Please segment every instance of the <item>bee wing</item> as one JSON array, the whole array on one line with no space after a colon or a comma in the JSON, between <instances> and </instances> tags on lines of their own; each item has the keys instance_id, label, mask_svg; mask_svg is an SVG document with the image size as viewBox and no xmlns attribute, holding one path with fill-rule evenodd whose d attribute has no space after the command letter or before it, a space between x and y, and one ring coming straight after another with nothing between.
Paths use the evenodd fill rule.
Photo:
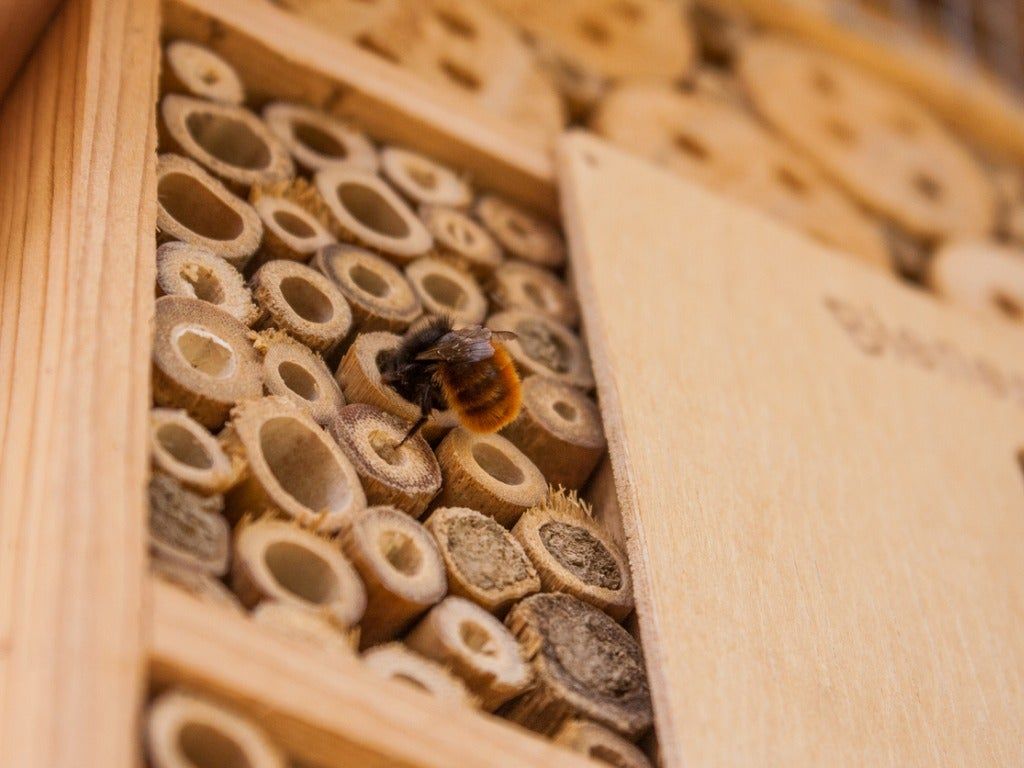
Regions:
<instances>
[{"instance_id":1,"label":"bee wing","mask_svg":"<svg viewBox=\"0 0 1024 768\"><path fill-rule=\"evenodd\" d=\"M471 363L487 359L493 356L495 350L491 344L492 332L488 329L481 326L471 326L464 328L450 331L439 339L435 344L417 355L415 359L428 361L433 360L457 363Z\"/></svg>"},{"instance_id":2,"label":"bee wing","mask_svg":"<svg viewBox=\"0 0 1024 768\"><path fill-rule=\"evenodd\" d=\"M500 341L509 341L517 339L518 335L514 332L510 331L491 331L491 338Z\"/></svg>"}]
</instances>

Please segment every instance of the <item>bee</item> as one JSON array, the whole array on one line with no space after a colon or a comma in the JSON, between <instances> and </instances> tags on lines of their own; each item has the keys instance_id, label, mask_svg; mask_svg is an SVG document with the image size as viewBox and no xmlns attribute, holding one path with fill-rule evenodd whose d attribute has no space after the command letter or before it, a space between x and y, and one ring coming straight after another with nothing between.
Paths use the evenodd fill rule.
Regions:
<instances>
[{"instance_id":1,"label":"bee","mask_svg":"<svg viewBox=\"0 0 1024 768\"><path fill-rule=\"evenodd\" d=\"M432 409L452 408L463 426L472 431L482 433L496 432L516 418L520 410L522 397L520 380L511 356L501 341L516 338L516 334L475 325L454 330L450 318L438 317L407 333L398 347L383 358L380 365L382 382L392 387L406 399L420 406L420 416L399 444L400 446L417 433L427 420Z\"/></svg>"}]
</instances>

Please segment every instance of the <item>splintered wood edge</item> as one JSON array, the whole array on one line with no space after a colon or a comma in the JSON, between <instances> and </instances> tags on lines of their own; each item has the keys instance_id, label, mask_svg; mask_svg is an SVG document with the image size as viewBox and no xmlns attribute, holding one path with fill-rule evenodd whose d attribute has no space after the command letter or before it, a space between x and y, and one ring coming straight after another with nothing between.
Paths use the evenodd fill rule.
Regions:
<instances>
[{"instance_id":1,"label":"splintered wood edge","mask_svg":"<svg viewBox=\"0 0 1024 768\"><path fill-rule=\"evenodd\" d=\"M458 94L423 81L421 77L316 28L269 3L254 4L245 0L170 0L164 3L164 34L169 38L185 38L207 45L237 69L251 96L302 101L322 107L339 117L350 118L379 141L402 145L470 174L474 185L499 192L551 218L556 215L556 186L549 139L521 128ZM238 60L240 51L260 52L246 61Z\"/></svg>"},{"instance_id":2,"label":"splintered wood edge","mask_svg":"<svg viewBox=\"0 0 1024 768\"><path fill-rule=\"evenodd\" d=\"M555 164L562 182L560 189L564 233L572 256L571 278L578 297L599 398L599 403L618 500L625 547L632 577L635 607L653 707L655 730L665 765L684 765L683 750L677 736L682 731L676 727L668 693L671 684L660 658L671 651L671 640L660 626L647 554L650 546L644 530L637 524L640 506L622 416L623 412L615 374L609 364L609 353L605 346L607 338L606 322L595 302L589 248L583 224L585 214L575 191L584 184L591 164L600 162L601 154L615 151L608 144L582 131L571 131L559 139Z\"/></svg>"},{"instance_id":3,"label":"splintered wood edge","mask_svg":"<svg viewBox=\"0 0 1024 768\"><path fill-rule=\"evenodd\" d=\"M151 579L153 617L151 636L150 670L157 685L183 685L224 702L240 714L257 717L272 740L296 760L326 768L346 768L355 764L368 768L448 768L454 764L466 768L531 768L538 765L565 768L594 768L597 764L535 735L474 710L449 707L402 683L382 679L353 658L348 660L303 647L228 611L202 603L173 587Z\"/></svg>"}]
</instances>

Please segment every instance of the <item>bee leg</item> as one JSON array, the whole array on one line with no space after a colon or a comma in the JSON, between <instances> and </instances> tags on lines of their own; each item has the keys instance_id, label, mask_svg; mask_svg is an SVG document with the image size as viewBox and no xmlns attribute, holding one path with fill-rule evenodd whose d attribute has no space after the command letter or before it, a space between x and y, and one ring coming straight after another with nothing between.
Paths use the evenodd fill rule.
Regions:
<instances>
[{"instance_id":1,"label":"bee leg","mask_svg":"<svg viewBox=\"0 0 1024 768\"><path fill-rule=\"evenodd\" d=\"M426 415L421 415L402 439L395 448L399 448L403 445L410 439L415 436L426 422L429 417Z\"/></svg>"},{"instance_id":2,"label":"bee leg","mask_svg":"<svg viewBox=\"0 0 1024 768\"><path fill-rule=\"evenodd\" d=\"M396 447L401 447L407 441L417 434L418 432L426 422L432 409L432 393L431 388L425 387L422 392L420 398L420 416Z\"/></svg>"}]
</instances>

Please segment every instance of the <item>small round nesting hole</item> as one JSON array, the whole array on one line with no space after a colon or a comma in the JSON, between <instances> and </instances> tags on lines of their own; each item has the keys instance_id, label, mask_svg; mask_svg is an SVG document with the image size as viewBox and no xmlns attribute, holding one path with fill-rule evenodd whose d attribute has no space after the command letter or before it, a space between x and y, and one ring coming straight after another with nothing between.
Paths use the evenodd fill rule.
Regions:
<instances>
[{"instance_id":1,"label":"small round nesting hole","mask_svg":"<svg viewBox=\"0 0 1024 768\"><path fill-rule=\"evenodd\" d=\"M834 140L843 145L849 146L855 143L857 139L857 132L846 122L839 119L833 119L826 122L824 126L825 130Z\"/></svg>"},{"instance_id":2,"label":"small round nesting hole","mask_svg":"<svg viewBox=\"0 0 1024 768\"><path fill-rule=\"evenodd\" d=\"M554 403L552 408L556 414L566 421L573 422L577 420L578 416L578 411L574 406L567 402L560 400Z\"/></svg>"},{"instance_id":3,"label":"small round nesting hole","mask_svg":"<svg viewBox=\"0 0 1024 768\"><path fill-rule=\"evenodd\" d=\"M783 189L796 196L803 197L809 193L810 189L806 181L795 173L792 169L782 166L774 167L774 177Z\"/></svg>"},{"instance_id":4,"label":"small round nesting hole","mask_svg":"<svg viewBox=\"0 0 1024 768\"><path fill-rule=\"evenodd\" d=\"M502 452L491 444L482 442L475 444L472 448L473 459L484 472L497 481L503 484L513 486L522 484L526 479L522 470Z\"/></svg>"},{"instance_id":5,"label":"small round nesting hole","mask_svg":"<svg viewBox=\"0 0 1024 768\"><path fill-rule=\"evenodd\" d=\"M612 34L610 29L604 21L600 19L591 17L584 17L579 20L577 28L581 36L591 44L597 46L606 46L611 42Z\"/></svg>"},{"instance_id":6,"label":"small round nesting hole","mask_svg":"<svg viewBox=\"0 0 1024 768\"><path fill-rule=\"evenodd\" d=\"M997 289L993 293L991 297L992 302L1002 315L1008 319L1018 322L1024 320L1024 306L1019 299L1003 291Z\"/></svg>"},{"instance_id":7,"label":"small round nesting hole","mask_svg":"<svg viewBox=\"0 0 1024 768\"><path fill-rule=\"evenodd\" d=\"M213 467L213 458L207 450L191 431L180 424L170 422L160 425L156 431L156 440L160 446L178 462L198 470L206 470Z\"/></svg>"},{"instance_id":8,"label":"small round nesting hole","mask_svg":"<svg viewBox=\"0 0 1024 768\"><path fill-rule=\"evenodd\" d=\"M336 194L339 202L360 224L383 235L394 238L404 238L410 234L409 225L385 197L372 187L356 182L347 182L337 185Z\"/></svg>"},{"instance_id":9,"label":"small round nesting hole","mask_svg":"<svg viewBox=\"0 0 1024 768\"><path fill-rule=\"evenodd\" d=\"M458 310L464 309L468 302L469 297L465 289L452 279L440 273L430 273L421 279L421 285L424 291L438 304Z\"/></svg>"},{"instance_id":10,"label":"small round nesting hole","mask_svg":"<svg viewBox=\"0 0 1024 768\"><path fill-rule=\"evenodd\" d=\"M439 183L439 179L436 173L431 169L411 163L406 165L405 170L410 179L418 186L423 189L430 190L436 189Z\"/></svg>"},{"instance_id":11,"label":"small round nesting hole","mask_svg":"<svg viewBox=\"0 0 1024 768\"><path fill-rule=\"evenodd\" d=\"M607 764L615 768L629 768L631 763L626 761L621 754L617 751L604 745L592 745L588 750L588 756Z\"/></svg>"},{"instance_id":12,"label":"small round nesting hole","mask_svg":"<svg viewBox=\"0 0 1024 768\"><path fill-rule=\"evenodd\" d=\"M194 369L212 378L223 379L230 377L235 371L235 355L231 346L208 330L192 326L179 329L174 335L174 345L183 360Z\"/></svg>"},{"instance_id":13,"label":"small round nesting hole","mask_svg":"<svg viewBox=\"0 0 1024 768\"><path fill-rule=\"evenodd\" d=\"M278 374L287 388L305 400L312 402L318 400L320 396L320 390L315 378L303 366L291 361L283 361L278 367Z\"/></svg>"},{"instance_id":14,"label":"small round nesting hole","mask_svg":"<svg viewBox=\"0 0 1024 768\"><path fill-rule=\"evenodd\" d=\"M472 39L476 37L477 31L475 27L469 20L458 14L446 9L435 9L435 16L444 28L454 35L466 39Z\"/></svg>"},{"instance_id":15,"label":"small round nesting hole","mask_svg":"<svg viewBox=\"0 0 1024 768\"><path fill-rule=\"evenodd\" d=\"M677 131L672 138L673 144L678 150L698 161L706 161L710 157L710 153L705 144L688 134Z\"/></svg>"},{"instance_id":16,"label":"small round nesting hole","mask_svg":"<svg viewBox=\"0 0 1024 768\"><path fill-rule=\"evenodd\" d=\"M459 624L459 635L463 644L475 653L490 657L496 656L497 651L492 640L491 633L475 621L465 620Z\"/></svg>"},{"instance_id":17,"label":"small round nesting hole","mask_svg":"<svg viewBox=\"0 0 1024 768\"><path fill-rule=\"evenodd\" d=\"M927 172L922 171L915 174L912 181L914 189L923 197L930 202L938 202L942 196L942 186L936 178Z\"/></svg>"},{"instance_id":18,"label":"small round nesting hole","mask_svg":"<svg viewBox=\"0 0 1024 768\"><path fill-rule=\"evenodd\" d=\"M362 264L355 264L349 270L349 276L353 283L361 290L377 298L382 298L390 293L390 287L387 281L378 273Z\"/></svg>"},{"instance_id":19,"label":"small round nesting hole","mask_svg":"<svg viewBox=\"0 0 1024 768\"><path fill-rule=\"evenodd\" d=\"M400 530L389 529L381 532L379 536L378 543L381 553L391 566L404 575L411 577L418 573L422 567L423 557L418 544L408 535Z\"/></svg>"},{"instance_id":20,"label":"small round nesting hole","mask_svg":"<svg viewBox=\"0 0 1024 768\"><path fill-rule=\"evenodd\" d=\"M296 238L303 239L313 238L317 233L316 229L301 217L293 212L281 209L274 210L273 217L274 221L285 231Z\"/></svg>"},{"instance_id":21,"label":"small round nesting hole","mask_svg":"<svg viewBox=\"0 0 1024 768\"><path fill-rule=\"evenodd\" d=\"M391 466L396 466L403 463L404 452L397 448L397 439L381 430L374 430L367 436L367 440L370 446L377 456Z\"/></svg>"},{"instance_id":22,"label":"small round nesting hole","mask_svg":"<svg viewBox=\"0 0 1024 768\"><path fill-rule=\"evenodd\" d=\"M158 199L160 204L170 216L191 231L204 238L222 241L234 240L244 233L245 227L244 221L240 215L198 179L188 173L167 173L158 181Z\"/></svg>"},{"instance_id":23,"label":"small round nesting hole","mask_svg":"<svg viewBox=\"0 0 1024 768\"><path fill-rule=\"evenodd\" d=\"M478 92L482 87L482 81L476 74L467 68L448 59L442 59L438 65L450 82L465 90L472 92Z\"/></svg>"},{"instance_id":24,"label":"small round nesting hole","mask_svg":"<svg viewBox=\"0 0 1024 768\"><path fill-rule=\"evenodd\" d=\"M279 285L281 295L294 312L303 319L312 323L327 323L334 317L334 308L329 298L318 288L307 280L301 277L292 276L284 278Z\"/></svg>"},{"instance_id":25,"label":"small round nesting hole","mask_svg":"<svg viewBox=\"0 0 1024 768\"><path fill-rule=\"evenodd\" d=\"M179 273L181 279L190 285L195 298L217 305L221 304L225 299L225 292L218 278L208 267L193 263L183 267Z\"/></svg>"},{"instance_id":26,"label":"small round nesting hole","mask_svg":"<svg viewBox=\"0 0 1024 768\"><path fill-rule=\"evenodd\" d=\"M339 141L329 133L316 125L298 120L292 123L292 132L295 139L316 154L333 159L343 159L348 156L348 152L344 144Z\"/></svg>"},{"instance_id":27,"label":"small round nesting hole","mask_svg":"<svg viewBox=\"0 0 1024 768\"><path fill-rule=\"evenodd\" d=\"M195 111L188 115L185 121L185 127L194 141L212 156L229 165L248 170L260 170L269 166L272 160L271 152L265 140L243 121L224 115L209 112Z\"/></svg>"},{"instance_id":28,"label":"small round nesting hole","mask_svg":"<svg viewBox=\"0 0 1024 768\"><path fill-rule=\"evenodd\" d=\"M304 507L318 513L324 510L331 511L342 508L349 500L351 493L343 470L325 443L325 436L313 430L296 418L289 416L278 416L268 419L260 428L258 436L262 457L268 469L284 491Z\"/></svg>"},{"instance_id":29,"label":"small round nesting hole","mask_svg":"<svg viewBox=\"0 0 1024 768\"><path fill-rule=\"evenodd\" d=\"M276 582L288 592L304 601L317 605L323 605L333 600L338 593L338 584L334 573L329 564L319 555L307 548L291 541L280 541L269 544L264 553L264 562Z\"/></svg>"},{"instance_id":30,"label":"small round nesting hole","mask_svg":"<svg viewBox=\"0 0 1024 768\"><path fill-rule=\"evenodd\" d=\"M192 721L183 724L178 734L178 745L182 755L190 765L196 768L254 768L243 748L233 739L220 730L205 723Z\"/></svg>"}]
</instances>

